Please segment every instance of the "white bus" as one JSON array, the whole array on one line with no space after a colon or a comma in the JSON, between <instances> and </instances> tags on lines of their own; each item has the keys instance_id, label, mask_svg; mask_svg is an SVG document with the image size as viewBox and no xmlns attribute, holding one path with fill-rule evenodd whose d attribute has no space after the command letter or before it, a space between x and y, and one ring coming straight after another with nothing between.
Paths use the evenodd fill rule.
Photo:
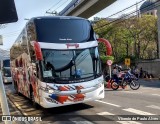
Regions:
<instances>
[{"instance_id":1,"label":"white bus","mask_svg":"<svg viewBox=\"0 0 160 124\"><path fill-rule=\"evenodd\" d=\"M101 69L101 65L100 60L98 49L98 42L96 38L95 34L89 21L85 19L77 17L60 16L50 17L37 17L33 18L28 22L23 30L13 45L10 50L11 66L11 70L14 83L14 87L17 92L22 94L31 99L34 104L38 104L45 108L55 107L73 104L100 99L104 98L104 81Z\"/></svg>"},{"instance_id":2,"label":"white bus","mask_svg":"<svg viewBox=\"0 0 160 124\"><path fill-rule=\"evenodd\" d=\"M4 83L12 83L12 79L10 67L10 59L9 58L7 59L8 58L1 60L1 66L2 74L2 78Z\"/></svg>"}]
</instances>

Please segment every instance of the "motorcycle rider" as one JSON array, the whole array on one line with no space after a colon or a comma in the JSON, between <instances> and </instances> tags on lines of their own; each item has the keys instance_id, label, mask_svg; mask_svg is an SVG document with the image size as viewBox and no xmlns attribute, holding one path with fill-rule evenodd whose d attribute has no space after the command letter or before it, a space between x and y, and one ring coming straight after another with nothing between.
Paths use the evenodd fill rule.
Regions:
<instances>
[{"instance_id":1,"label":"motorcycle rider","mask_svg":"<svg viewBox=\"0 0 160 124\"><path fill-rule=\"evenodd\" d=\"M122 70L122 66L120 66L116 65L113 69L112 74L113 72L113 77L118 84L120 80L120 78L122 82L125 74Z\"/></svg>"},{"instance_id":2,"label":"motorcycle rider","mask_svg":"<svg viewBox=\"0 0 160 124\"><path fill-rule=\"evenodd\" d=\"M113 80L114 78L117 83L119 82L118 76L119 72L118 69L118 65L115 65L112 72L113 76Z\"/></svg>"}]
</instances>

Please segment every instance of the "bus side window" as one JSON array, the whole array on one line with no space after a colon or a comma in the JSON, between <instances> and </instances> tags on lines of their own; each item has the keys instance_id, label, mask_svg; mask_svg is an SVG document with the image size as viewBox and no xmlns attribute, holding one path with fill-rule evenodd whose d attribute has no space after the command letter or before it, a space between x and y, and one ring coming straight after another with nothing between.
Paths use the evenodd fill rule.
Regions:
<instances>
[{"instance_id":1,"label":"bus side window","mask_svg":"<svg viewBox=\"0 0 160 124\"><path fill-rule=\"evenodd\" d=\"M28 41L35 41L36 39L36 35L35 26L33 22L29 22L28 26L27 24L27 29Z\"/></svg>"}]
</instances>

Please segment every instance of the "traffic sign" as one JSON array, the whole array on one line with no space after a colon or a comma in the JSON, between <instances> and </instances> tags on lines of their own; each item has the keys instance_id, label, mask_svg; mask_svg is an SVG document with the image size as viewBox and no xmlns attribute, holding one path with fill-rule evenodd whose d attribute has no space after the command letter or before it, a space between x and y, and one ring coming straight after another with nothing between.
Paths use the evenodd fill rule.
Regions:
<instances>
[{"instance_id":1,"label":"traffic sign","mask_svg":"<svg viewBox=\"0 0 160 124\"><path fill-rule=\"evenodd\" d=\"M125 58L125 65L130 66L130 58Z\"/></svg>"},{"instance_id":2,"label":"traffic sign","mask_svg":"<svg viewBox=\"0 0 160 124\"><path fill-rule=\"evenodd\" d=\"M113 61L112 63L112 60L107 60L107 63L109 66L112 65Z\"/></svg>"}]
</instances>

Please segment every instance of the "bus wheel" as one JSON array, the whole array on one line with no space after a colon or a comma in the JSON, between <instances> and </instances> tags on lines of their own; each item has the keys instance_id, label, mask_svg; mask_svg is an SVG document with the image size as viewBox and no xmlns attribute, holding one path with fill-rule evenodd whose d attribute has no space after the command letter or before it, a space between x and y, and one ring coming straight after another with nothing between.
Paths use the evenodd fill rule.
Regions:
<instances>
[{"instance_id":1,"label":"bus wheel","mask_svg":"<svg viewBox=\"0 0 160 124\"><path fill-rule=\"evenodd\" d=\"M40 106L36 103L33 90L31 88L30 94L30 98L32 102L32 104L37 110L39 107Z\"/></svg>"},{"instance_id":2,"label":"bus wheel","mask_svg":"<svg viewBox=\"0 0 160 124\"><path fill-rule=\"evenodd\" d=\"M17 83L14 81L14 88L16 92L16 94L19 94L18 89Z\"/></svg>"}]
</instances>

